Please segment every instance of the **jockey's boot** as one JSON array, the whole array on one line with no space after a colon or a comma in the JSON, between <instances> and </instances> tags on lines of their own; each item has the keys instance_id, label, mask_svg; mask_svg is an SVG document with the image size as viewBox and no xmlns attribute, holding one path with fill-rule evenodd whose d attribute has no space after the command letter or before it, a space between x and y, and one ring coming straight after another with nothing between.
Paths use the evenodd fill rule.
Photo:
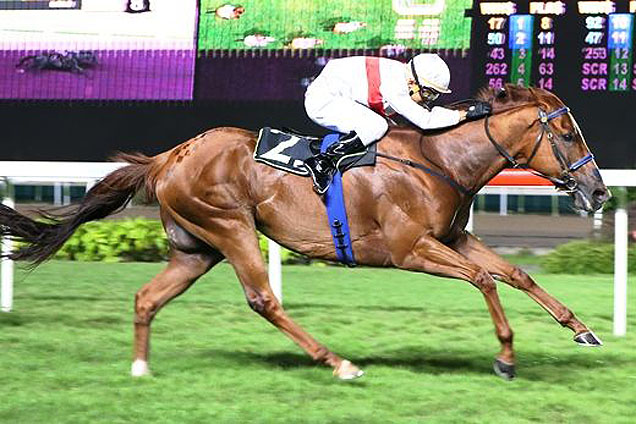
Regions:
<instances>
[{"instance_id":1,"label":"jockey's boot","mask_svg":"<svg viewBox=\"0 0 636 424\"><path fill-rule=\"evenodd\" d=\"M307 159L304 163L311 174L314 185L314 189L318 194L323 195L327 190L337 169L336 167L339 161L345 156L353 153L365 151L366 147L354 131L342 137L337 143L335 143L329 146L324 153L320 153Z\"/></svg>"}]
</instances>

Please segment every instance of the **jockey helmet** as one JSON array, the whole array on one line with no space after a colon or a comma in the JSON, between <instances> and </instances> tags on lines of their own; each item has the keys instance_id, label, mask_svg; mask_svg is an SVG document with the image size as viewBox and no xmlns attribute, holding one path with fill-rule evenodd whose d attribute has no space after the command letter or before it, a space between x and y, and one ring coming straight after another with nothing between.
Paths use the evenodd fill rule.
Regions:
<instances>
[{"instance_id":1,"label":"jockey helmet","mask_svg":"<svg viewBox=\"0 0 636 424\"><path fill-rule=\"evenodd\" d=\"M448 88L450 81L450 71L447 65L441 57L433 53L423 53L415 56L409 61L408 66L415 82L420 89L425 88L431 89L438 93L449 93L452 91Z\"/></svg>"}]
</instances>

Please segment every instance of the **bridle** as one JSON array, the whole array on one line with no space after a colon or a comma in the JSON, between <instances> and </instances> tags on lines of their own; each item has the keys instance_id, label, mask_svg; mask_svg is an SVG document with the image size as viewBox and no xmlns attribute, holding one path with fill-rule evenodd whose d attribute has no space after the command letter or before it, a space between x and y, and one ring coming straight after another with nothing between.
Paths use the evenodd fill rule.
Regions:
<instances>
[{"instance_id":1,"label":"bridle","mask_svg":"<svg viewBox=\"0 0 636 424\"><path fill-rule=\"evenodd\" d=\"M537 137L531 154L525 163L520 163L505 150L505 148L494 139L489 129L489 115L484 121L485 131L489 140L501 155L516 168L528 169L531 162L535 156L543 139L546 134L554 155L559 163L562 171L560 178L550 176L535 170L529 170L533 173L552 182L557 188L568 193L572 193L578 190L578 182L573 178L572 174L586 164L594 159L594 155L590 152L584 157L570 164L555 141L555 135L549 123L553 119L569 113L569 108L565 106L548 113L538 106L538 116L537 120L541 127Z\"/></svg>"}]
</instances>

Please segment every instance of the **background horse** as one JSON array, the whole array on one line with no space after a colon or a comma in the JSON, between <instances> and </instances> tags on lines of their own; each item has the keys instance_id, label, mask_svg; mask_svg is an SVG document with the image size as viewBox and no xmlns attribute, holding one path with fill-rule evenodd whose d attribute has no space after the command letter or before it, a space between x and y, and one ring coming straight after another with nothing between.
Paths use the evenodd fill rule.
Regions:
<instances>
[{"instance_id":1,"label":"background horse","mask_svg":"<svg viewBox=\"0 0 636 424\"><path fill-rule=\"evenodd\" d=\"M86 68L91 68L99 64L97 58L93 51L85 50L81 50L77 52L69 51L64 53L52 52L47 52L23 57L16 66L19 71L32 70L36 71L49 70L55 70L73 73L83 74Z\"/></svg>"},{"instance_id":2,"label":"background horse","mask_svg":"<svg viewBox=\"0 0 636 424\"><path fill-rule=\"evenodd\" d=\"M494 277L526 293L562 325L572 329L576 343L591 346L602 343L568 308L544 291L523 270L505 261L465 230L471 203L478 190L509 164L526 165L550 179L573 197L576 208L595 212L610 196L574 118L555 95L543 90L509 86L503 91L485 90L479 96L493 103L494 114L486 119L463 123L446 131L426 132L410 127L391 127L378 147L380 153L394 158L381 157L375 167L356 168L344 174L344 184L353 250L359 264L378 267L391 267L462 279L472 284L483 294L501 346L494 365L496 373L505 378L514 377L513 336L498 295ZM116 158L130 164L108 175L88 192L82 203L67 214L44 222L34 221L5 206L0 209L0 233L25 243L8 257L40 263L54 254L81 224L112 214L124 206L138 190L159 202L162 221L172 249L167 267L135 294L135 330L133 376L148 374L150 323L164 305L187 290L197 279L224 258L231 263L241 283L250 307L286 334L316 361L330 365L339 379L353 379L363 374L358 367L322 346L288 316L271 291L257 236L257 230L289 249L317 259L337 260L323 203L312 190L310 180L270 168L253 160L256 133L238 128L215 128L153 158L138 154L122 154ZM424 167L434 170L437 176L425 171ZM396 161L395 156L411 162Z\"/></svg>"}]
</instances>

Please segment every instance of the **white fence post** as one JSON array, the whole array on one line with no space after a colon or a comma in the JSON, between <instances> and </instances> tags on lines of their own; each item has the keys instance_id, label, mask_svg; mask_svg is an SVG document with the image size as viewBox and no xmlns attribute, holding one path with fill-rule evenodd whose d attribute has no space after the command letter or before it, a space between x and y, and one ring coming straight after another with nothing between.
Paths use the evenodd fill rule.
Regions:
<instances>
[{"instance_id":1,"label":"white fence post","mask_svg":"<svg viewBox=\"0 0 636 424\"><path fill-rule=\"evenodd\" d=\"M474 201L472 201L469 210L469 216L468 221L466 227L466 231L472 233L474 228Z\"/></svg>"},{"instance_id":2,"label":"white fence post","mask_svg":"<svg viewBox=\"0 0 636 424\"><path fill-rule=\"evenodd\" d=\"M282 268L280 246L275 241L268 239L269 273L269 280L270 286L274 294L280 303L283 304L282 285Z\"/></svg>"},{"instance_id":3,"label":"white fence post","mask_svg":"<svg viewBox=\"0 0 636 424\"><path fill-rule=\"evenodd\" d=\"M593 224L593 228L596 235L601 231L602 227L603 217L603 213L602 208L600 209L594 213Z\"/></svg>"},{"instance_id":4,"label":"white fence post","mask_svg":"<svg viewBox=\"0 0 636 424\"><path fill-rule=\"evenodd\" d=\"M508 193L506 189L502 187L500 194L500 204L499 213L502 217L508 215Z\"/></svg>"},{"instance_id":5,"label":"white fence post","mask_svg":"<svg viewBox=\"0 0 636 424\"><path fill-rule=\"evenodd\" d=\"M62 189L63 194L62 199L62 204L66 206L71 204L71 185L69 184L63 184Z\"/></svg>"},{"instance_id":6,"label":"white fence post","mask_svg":"<svg viewBox=\"0 0 636 424\"><path fill-rule=\"evenodd\" d=\"M617 336L625 336L626 332L627 292L628 266L628 216L626 208L626 193L624 187L617 190L618 205L615 214L615 232L614 236L615 240L614 275L614 318L613 333Z\"/></svg>"},{"instance_id":7,"label":"white fence post","mask_svg":"<svg viewBox=\"0 0 636 424\"><path fill-rule=\"evenodd\" d=\"M54 189L54 204L55 206L59 206L63 205L63 194L62 183L60 183L56 182L53 187Z\"/></svg>"},{"instance_id":8,"label":"white fence post","mask_svg":"<svg viewBox=\"0 0 636 424\"><path fill-rule=\"evenodd\" d=\"M14 266L13 261L7 259L1 261L0 266L0 309L4 312L11 312L13 304L13 288ZM6 179L6 191L4 197L3 195L2 203L7 206L13 208L15 207L13 188L12 184ZM0 246L3 254L7 254L11 251L12 245L11 241L8 239L0 239Z\"/></svg>"}]
</instances>

